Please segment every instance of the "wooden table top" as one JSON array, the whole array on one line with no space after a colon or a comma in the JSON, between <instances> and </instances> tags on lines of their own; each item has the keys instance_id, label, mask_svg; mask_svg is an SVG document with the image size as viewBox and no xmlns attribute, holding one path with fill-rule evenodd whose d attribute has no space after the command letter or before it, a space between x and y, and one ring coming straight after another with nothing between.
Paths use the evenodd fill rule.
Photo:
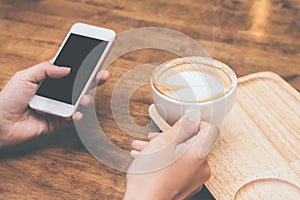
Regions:
<instances>
[{"instance_id":1,"label":"wooden table top","mask_svg":"<svg viewBox=\"0 0 300 200\"><path fill-rule=\"evenodd\" d=\"M233 68L239 77L255 72L270 71L277 73L300 92L300 4L298 0L237 0L233 1L182 0L171 1L159 0L155 1L137 0L128 1L118 0L113 1L95 0L0 0L0 90L15 72L45 60L49 60L56 52L71 25L76 22L83 22L113 29L118 33L140 27L160 27L173 29L189 36L203 46L212 57L221 61ZM0 150L0 199L121 199L125 189L125 173L111 168L98 161L85 149L78 136L75 129L68 129L50 135L46 135L9 149ZM177 56L168 52L150 49L144 49L125 54L110 65L109 69L112 75L106 84L97 89L96 106L99 122L108 138L115 144L125 150L129 150L133 138L122 131L115 122L111 108L111 96L114 88L121 76L135 67L144 63L161 63ZM148 114L148 106L152 103L149 84L137 89L130 98L129 107L130 114L134 122L140 126L147 125L150 121ZM208 198L209 194L205 191L196 195L192 199Z\"/></svg>"}]
</instances>

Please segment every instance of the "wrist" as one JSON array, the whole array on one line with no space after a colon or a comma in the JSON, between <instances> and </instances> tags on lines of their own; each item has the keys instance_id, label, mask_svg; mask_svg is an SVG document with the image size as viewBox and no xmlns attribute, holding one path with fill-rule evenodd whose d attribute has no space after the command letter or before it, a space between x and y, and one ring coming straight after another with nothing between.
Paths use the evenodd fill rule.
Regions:
<instances>
[{"instance_id":1,"label":"wrist","mask_svg":"<svg viewBox=\"0 0 300 200\"><path fill-rule=\"evenodd\" d=\"M123 200L139 200L143 199L144 200L151 200L155 199L160 200L156 197L154 198L149 195L146 193L144 193L140 191L130 192L126 191L124 195L124 196ZM138 188L137 190L139 190Z\"/></svg>"},{"instance_id":2,"label":"wrist","mask_svg":"<svg viewBox=\"0 0 300 200\"><path fill-rule=\"evenodd\" d=\"M0 115L0 149L3 148L4 144L4 126L5 122L3 118L1 116L1 112Z\"/></svg>"},{"instance_id":3,"label":"wrist","mask_svg":"<svg viewBox=\"0 0 300 200\"><path fill-rule=\"evenodd\" d=\"M167 195L164 194L164 191L158 190L150 186L150 187L145 186L143 188L141 184L140 187L134 187L134 185L131 187L127 185L123 200L153 200L153 199L157 200L161 200L168 199L163 197ZM171 197L171 194L170 195Z\"/></svg>"},{"instance_id":4,"label":"wrist","mask_svg":"<svg viewBox=\"0 0 300 200\"><path fill-rule=\"evenodd\" d=\"M0 149L2 149L5 145L6 147L6 143L8 128L9 121L3 117L3 115L0 110Z\"/></svg>"}]
</instances>

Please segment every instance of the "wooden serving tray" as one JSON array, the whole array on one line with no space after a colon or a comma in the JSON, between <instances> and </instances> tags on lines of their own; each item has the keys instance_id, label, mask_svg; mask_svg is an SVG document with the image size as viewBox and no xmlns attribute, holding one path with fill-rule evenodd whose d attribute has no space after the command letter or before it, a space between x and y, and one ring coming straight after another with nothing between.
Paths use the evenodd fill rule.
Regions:
<instances>
[{"instance_id":1,"label":"wooden serving tray","mask_svg":"<svg viewBox=\"0 0 300 200\"><path fill-rule=\"evenodd\" d=\"M254 199L300 199L300 94L286 82L276 74L269 72L262 72L239 78L236 100L234 107L227 117L223 128L217 143L209 157L209 161L212 171L211 179L205 184L216 199L233 199L233 195L238 191L235 199L241 199L245 200ZM249 181L251 183L239 188Z\"/></svg>"}]
</instances>

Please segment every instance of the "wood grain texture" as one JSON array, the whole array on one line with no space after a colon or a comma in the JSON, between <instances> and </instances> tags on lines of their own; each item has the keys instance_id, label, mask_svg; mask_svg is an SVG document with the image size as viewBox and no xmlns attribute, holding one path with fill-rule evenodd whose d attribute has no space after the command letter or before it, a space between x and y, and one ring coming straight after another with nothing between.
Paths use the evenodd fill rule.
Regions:
<instances>
[{"instance_id":1,"label":"wood grain texture","mask_svg":"<svg viewBox=\"0 0 300 200\"><path fill-rule=\"evenodd\" d=\"M240 78L237 91L236 102L231 112L227 118L217 143L209 157L209 161L212 167L212 176L206 184L214 196L218 199L230 199L234 197L235 192L240 191L235 195L236 199L268 199L277 200L284 199L295 200L300 198L300 178L299 174L300 162L300 145L299 125L300 117L300 94L277 75L269 72L261 72ZM149 115L162 131L167 131L170 127L159 114L153 104L149 108ZM242 187L247 182L252 183Z\"/></svg>"},{"instance_id":2,"label":"wood grain texture","mask_svg":"<svg viewBox=\"0 0 300 200\"><path fill-rule=\"evenodd\" d=\"M256 177L265 177L272 176L289 180L297 184L299 188L294 188L279 181L261 181L261 183L254 183L247 188L242 189L238 199L259 199L258 192L261 196L260 199L296 199L300 198L300 176L296 173L294 169L299 168L300 153L300 137L299 133L300 129L300 94L278 76L272 73L257 73L239 79L236 101L232 111L227 118L219 139L209 158L213 173L211 178L206 185L217 199L229 199L242 183ZM223 187L216 187L222 183ZM290 191L286 193L283 191Z\"/></svg>"},{"instance_id":3,"label":"wood grain texture","mask_svg":"<svg viewBox=\"0 0 300 200\"><path fill-rule=\"evenodd\" d=\"M201 44L213 58L220 60L232 67L239 76L261 71L273 71L281 76L299 91L300 87L300 43L299 39L300 31L300 5L298 0L196 0L155 1L139 0L126 1L120 0L111 1L105 0L0 0L0 90L15 72L45 60L49 60L54 55L68 30L72 24L79 21L113 29L118 33L131 29L147 26L156 26L174 29L186 34ZM125 174L112 169L98 162L84 148L74 129L70 129L41 137L11 149L1 150L0 155L0 199L121 199L125 188ZM114 121L111 109L111 98L113 90L121 76L136 66L146 63L161 63L176 56L170 53L148 49L132 52L122 56L108 67L111 73L110 80L103 86L97 89L96 102L96 108L100 124L110 140L125 150L129 150L133 137L129 136L122 131ZM149 124L148 107L152 103L149 85L145 85L134 92L130 100L130 114L134 122L140 126ZM288 153L289 159L295 159L295 154ZM127 128L133 131L132 126L128 123ZM157 127L150 125L149 129L155 130ZM223 188L224 183L220 183L218 187ZM140 137L144 136L146 132L140 133ZM196 200L202 196L196 196Z\"/></svg>"}]
</instances>

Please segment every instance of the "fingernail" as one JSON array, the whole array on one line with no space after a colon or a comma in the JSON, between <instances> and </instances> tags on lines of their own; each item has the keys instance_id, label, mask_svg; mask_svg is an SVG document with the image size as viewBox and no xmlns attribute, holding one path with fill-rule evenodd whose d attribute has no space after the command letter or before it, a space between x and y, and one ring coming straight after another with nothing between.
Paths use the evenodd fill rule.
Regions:
<instances>
[{"instance_id":1,"label":"fingernail","mask_svg":"<svg viewBox=\"0 0 300 200\"><path fill-rule=\"evenodd\" d=\"M199 124L201 119L201 116L199 112L197 111L191 111L187 113L187 117L190 121L196 123L194 124Z\"/></svg>"},{"instance_id":2,"label":"fingernail","mask_svg":"<svg viewBox=\"0 0 300 200\"><path fill-rule=\"evenodd\" d=\"M84 104L90 104L91 103L91 99L86 95L85 94L82 98L83 105Z\"/></svg>"},{"instance_id":3,"label":"fingernail","mask_svg":"<svg viewBox=\"0 0 300 200\"><path fill-rule=\"evenodd\" d=\"M137 149L141 149L142 148L148 144L149 143L145 141L135 140L134 140L132 144L133 147Z\"/></svg>"},{"instance_id":4,"label":"fingernail","mask_svg":"<svg viewBox=\"0 0 300 200\"><path fill-rule=\"evenodd\" d=\"M200 159L202 159L208 155L214 146L215 145L220 133L220 131L218 127L211 125L209 127L203 128L206 130L201 130L199 134L206 134L206 136L204 136L204 142L200 149L199 156Z\"/></svg>"},{"instance_id":5,"label":"fingernail","mask_svg":"<svg viewBox=\"0 0 300 200\"><path fill-rule=\"evenodd\" d=\"M77 120L82 118L83 116L83 114L79 112L77 112L74 114L74 118L77 119Z\"/></svg>"},{"instance_id":6,"label":"fingernail","mask_svg":"<svg viewBox=\"0 0 300 200\"><path fill-rule=\"evenodd\" d=\"M106 70L101 70L98 74L97 78L100 80L102 77L105 77L109 75L109 72Z\"/></svg>"},{"instance_id":7,"label":"fingernail","mask_svg":"<svg viewBox=\"0 0 300 200\"><path fill-rule=\"evenodd\" d=\"M107 70L103 70L103 76L108 76L109 72Z\"/></svg>"},{"instance_id":8,"label":"fingernail","mask_svg":"<svg viewBox=\"0 0 300 200\"><path fill-rule=\"evenodd\" d=\"M71 68L69 67L59 67L60 70L65 71L66 71L70 72L71 70Z\"/></svg>"},{"instance_id":9,"label":"fingernail","mask_svg":"<svg viewBox=\"0 0 300 200\"><path fill-rule=\"evenodd\" d=\"M130 153L131 157L133 158L137 157L140 153L140 152L133 150L131 150Z\"/></svg>"}]
</instances>

